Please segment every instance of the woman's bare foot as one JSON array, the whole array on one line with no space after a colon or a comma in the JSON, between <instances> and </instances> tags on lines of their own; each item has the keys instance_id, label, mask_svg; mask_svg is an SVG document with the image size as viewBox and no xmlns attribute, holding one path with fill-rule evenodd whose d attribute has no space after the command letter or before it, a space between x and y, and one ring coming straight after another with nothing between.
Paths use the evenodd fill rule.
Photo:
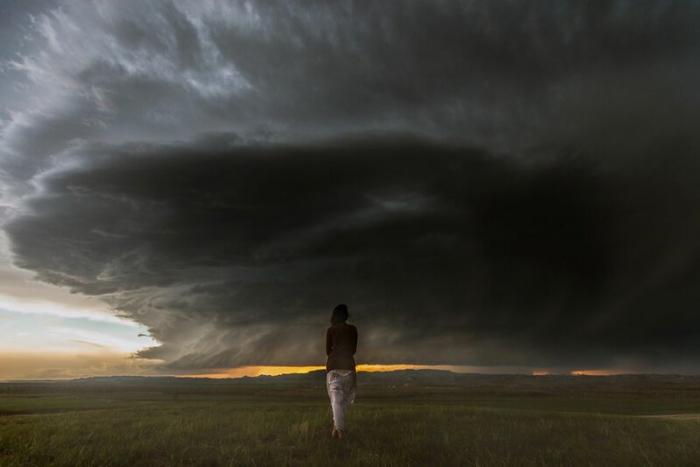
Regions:
<instances>
[{"instance_id":1,"label":"woman's bare foot","mask_svg":"<svg viewBox=\"0 0 700 467\"><path fill-rule=\"evenodd\" d=\"M343 430L336 430L337 434L337 438L339 439L343 439L345 436L345 431Z\"/></svg>"},{"instance_id":2,"label":"woman's bare foot","mask_svg":"<svg viewBox=\"0 0 700 467\"><path fill-rule=\"evenodd\" d=\"M338 434L338 430L334 427L331 432L331 438L336 438Z\"/></svg>"}]
</instances>

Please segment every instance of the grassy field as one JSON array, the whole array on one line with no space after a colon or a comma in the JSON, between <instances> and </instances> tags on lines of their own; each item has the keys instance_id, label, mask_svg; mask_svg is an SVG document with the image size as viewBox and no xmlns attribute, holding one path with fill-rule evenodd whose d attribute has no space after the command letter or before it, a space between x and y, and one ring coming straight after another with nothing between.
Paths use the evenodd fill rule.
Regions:
<instances>
[{"instance_id":1,"label":"grassy field","mask_svg":"<svg viewBox=\"0 0 700 467\"><path fill-rule=\"evenodd\" d=\"M0 466L56 465L60 466L297 465L435 466L448 465L499 466L587 465L624 466L658 465L663 466L700 465L700 414L700 396L695 385L616 389L586 386L562 388L546 386L497 389L491 386L388 384L361 385L348 417L349 437L342 441L330 439L331 417L324 386L313 383L280 383L270 382L220 386L194 384L174 390L168 383L130 386L115 384L68 386L45 384L0 387Z\"/></svg>"}]
</instances>

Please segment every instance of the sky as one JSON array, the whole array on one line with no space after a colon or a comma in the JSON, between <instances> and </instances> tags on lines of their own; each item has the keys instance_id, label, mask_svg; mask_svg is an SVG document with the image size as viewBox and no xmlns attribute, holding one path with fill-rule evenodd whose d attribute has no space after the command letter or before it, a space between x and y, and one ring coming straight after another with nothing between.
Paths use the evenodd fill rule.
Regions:
<instances>
[{"instance_id":1,"label":"sky","mask_svg":"<svg viewBox=\"0 0 700 467\"><path fill-rule=\"evenodd\" d=\"M700 352L700 151L700 4L693 1L337 1L117 1L4 0L0 10L0 378L53 378L114 374L238 375L323 367L325 331L334 305L346 302L360 335L356 360L367 368L434 367L486 372L699 372Z\"/></svg>"}]
</instances>

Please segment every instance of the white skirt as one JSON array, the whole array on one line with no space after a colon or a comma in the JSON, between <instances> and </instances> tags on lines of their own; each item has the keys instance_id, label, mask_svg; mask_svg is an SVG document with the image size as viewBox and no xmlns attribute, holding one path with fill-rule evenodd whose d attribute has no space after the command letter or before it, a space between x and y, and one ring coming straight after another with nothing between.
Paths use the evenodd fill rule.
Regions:
<instances>
[{"instance_id":1,"label":"white skirt","mask_svg":"<svg viewBox=\"0 0 700 467\"><path fill-rule=\"evenodd\" d=\"M335 428L341 430L345 430L345 416L348 406L354 403L356 388L354 370L333 369L327 372L326 379L327 390L331 403Z\"/></svg>"}]
</instances>

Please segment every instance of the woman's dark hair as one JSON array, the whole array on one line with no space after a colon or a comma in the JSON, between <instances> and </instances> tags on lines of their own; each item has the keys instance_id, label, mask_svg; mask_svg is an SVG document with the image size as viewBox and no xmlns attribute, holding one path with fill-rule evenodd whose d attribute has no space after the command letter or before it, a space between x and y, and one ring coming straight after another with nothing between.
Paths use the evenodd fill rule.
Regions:
<instances>
[{"instance_id":1,"label":"woman's dark hair","mask_svg":"<svg viewBox=\"0 0 700 467\"><path fill-rule=\"evenodd\" d=\"M334 309L331 318L331 324L336 324L344 322L348 319L349 315L347 305L343 304L338 304Z\"/></svg>"}]
</instances>

